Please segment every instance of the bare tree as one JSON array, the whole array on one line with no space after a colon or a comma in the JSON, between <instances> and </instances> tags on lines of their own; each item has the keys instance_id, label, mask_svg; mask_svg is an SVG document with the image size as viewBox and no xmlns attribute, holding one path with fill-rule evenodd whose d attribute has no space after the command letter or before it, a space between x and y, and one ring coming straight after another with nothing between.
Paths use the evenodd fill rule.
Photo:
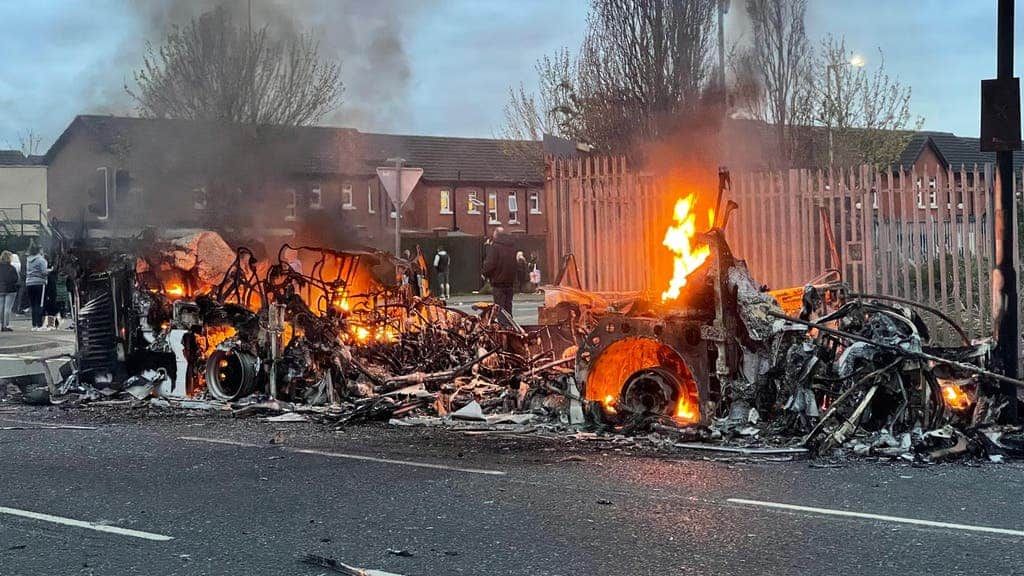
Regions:
<instances>
[{"instance_id":1,"label":"bare tree","mask_svg":"<svg viewBox=\"0 0 1024 576\"><path fill-rule=\"evenodd\" d=\"M813 119L814 109L812 68L813 52L808 40L804 24L807 0L747 0L746 7L752 25L753 43L749 50L741 54L740 60L734 68L741 67L743 74L736 77L757 87L757 96L747 101L751 115L772 125L779 154L783 163L801 162L804 149L806 129Z\"/></svg>"},{"instance_id":2,"label":"bare tree","mask_svg":"<svg viewBox=\"0 0 1024 576\"><path fill-rule=\"evenodd\" d=\"M234 25L227 9L219 8L194 19L185 28L175 26L158 49L149 43L143 67L133 75L137 88L125 88L136 103L140 115L151 117L214 120L263 124L303 125L314 123L340 103L343 87L339 77L341 64L321 59L317 42L305 34L287 42L271 37L266 26L250 33Z\"/></svg>"},{"instance_id":3,"label":"bare tree","mask_svg":"<svg viewBox=\"0 0 1024 576\"><path fill-rule=\"evenodd\" d=\"M512 90L506 112L508 123L505 132L535 138L541 130L593 145L601 151L629 151L638 143L657 140L675 131L678 121L695 113L712 76L714 31L713 22L717 0L592 0L586 36L579 53L574 57L564 51L538 62L539 88L537 95L531 95L521 88Z\"/></svg>"},{"instance_id":4,"label":"bare tree","mask_svg":"<svg viewBox=\"0 0 1024 576\"><path fill-rule=\"evenodd\" d=\"M911 88L903 85L899 79L890 77L885 68L884 54L879 48L877 64L870 65L861 57L848 50L843 37L828 36L822 41L819 62L817 66L820 76L817 83L821 105L816 110L816 123L825 127L828 133L827 151L829 163L844 165L859 164L890 165L897 160L914 130L921 126L921 118L913 122L910 110Z\"/></svg>"},{"instance_id":5,"label":"bare tree","mask_svg":"<svg viewBox=\"0 0 1024 576\"><path fill-rule=\"evenodd\" d=\"M39 154L42 141L42 137L33 130L29 129L24 131L19 131L16 137L16 145L11 146L22 152L25 157Z\"/></svg>"}]
</instances>

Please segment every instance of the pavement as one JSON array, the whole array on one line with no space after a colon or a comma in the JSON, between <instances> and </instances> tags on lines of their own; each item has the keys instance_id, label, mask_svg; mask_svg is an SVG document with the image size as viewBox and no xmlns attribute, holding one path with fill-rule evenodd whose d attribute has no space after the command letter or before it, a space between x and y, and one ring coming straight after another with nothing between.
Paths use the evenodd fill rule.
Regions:
<instances>
[{"instance_id":1,"label":"pavement","mask_svg":"<svg viewBox=\"0 0 1024 576\"><path fill-rule=\"evenodd\" d=\"M75 350L75 331L64 329L41 332L32 332L29 318L17 316L11 326L13 332L0 332L0 378L12 378L21 376L42 375L44 365L49 369L54 379L59 380L59 372L62 365L66 363Z\"/></svg>"},{"instance_id":2,"label":"pavement","mask_svg":"<svg viewBox=\"0 0 1024 576\"><path fill-rule=\"evenodd\" d=\"M11 326L13 332L0 332L0 354L12 354L26 352L34 352L42 350L51 350L55 348L74 347L75 335L73 330L62 329L42 332L35 332L31 330L31 320L24 316L16 316Z\"/></svg>"},{"instance_id":3,"label":"pavement","mask_svg":"<svg viewBox=\"0 0 1024 576\"><path fill-rule=\"evenodd\" d=\"M145 411L0 406L0 574L36 575L67 574L125 575L325 574L329 571L300 563L308 553L399 575L560 575L1017 574L1024 572L1024 464L910 466L861 461L824 469L803 461L778 462L656 454L628 449L600 449L579 440L457 434L446 430L363 425L336 431L318 424L236 420L224 415L142 415ZM54 428L58 423L94 429Z\"/></svg>"}]
</instances>

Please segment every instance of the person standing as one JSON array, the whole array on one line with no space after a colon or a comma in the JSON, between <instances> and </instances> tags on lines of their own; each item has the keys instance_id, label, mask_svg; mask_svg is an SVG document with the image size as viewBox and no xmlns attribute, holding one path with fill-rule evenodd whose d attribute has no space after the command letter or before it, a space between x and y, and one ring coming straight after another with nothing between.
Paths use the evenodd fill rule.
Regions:
<instances>
[{"instance_id":1,"label":"person standing","mask_svg":"<svg viewBox=\"0 0 1024 576\"><path fill-rule=\"evenodd\" d=\"M511 316L512 310L514 288L517 273L516 266L515 248L512 240L504 231L503 227L498 227L494 230L493 241L488 250L482 269L483 276L489 280L493 291L493 301Z\"/></svg>"},{"instance_id":2,"label":"person standing","mask_svg":"<svg viewBox=\"0 0 1024 576\"><path fill-rule=\"evenodd\" d=\"M43 324L43 299L49 271L48 263L37 245L32 245L29 249L29 255L25 267L25 282L27 295L30 301L32 320L32 331L41 331Z\"/></svg>"},{"instance_id":3,"label":"person standing","mask_svg":"<svg viewBox=\"0 0 1024 576\"><path fill-rule=\"evenodd\" d=\"M516 293L528 293L529 272L528 265L524 252L520 251L516 251Z\"/></svg>"},{"instance_id":4,"label":"person standing","mask_svg":"<svg viewBox=\"0 0 1024 576\"><path fill-rule=\"evenodd\" d=\"M5 332L11 332L10 323L13 317L15 301L17 297L20 280L19 271L12 265L12 253L5 250L0 255L0 331Z\"/></svg>"},{"instance_id":5,"label":"person standing","mask_svg":"<svg viewBox=\"0 0 1024 576\"><path fill-rule=\"evenodd\" d=\"M450 299L450 279L449 275L450 265L450 257L444 246L440 246L438 251L435 255L433 262L441 297L445 299Z\"/></svg>"},{"instance_id":6,"label":"person standing","mask_svg":"<svg viewBox=\"0 0 1024 576\"><path fill-rule=\"evenodd\" d=\"M528 261L529 273L529 283L530 293L536 293L541 281L541 276L538 261L538 257L536 252L532 252Z\"/></svg>"}]
</instances>

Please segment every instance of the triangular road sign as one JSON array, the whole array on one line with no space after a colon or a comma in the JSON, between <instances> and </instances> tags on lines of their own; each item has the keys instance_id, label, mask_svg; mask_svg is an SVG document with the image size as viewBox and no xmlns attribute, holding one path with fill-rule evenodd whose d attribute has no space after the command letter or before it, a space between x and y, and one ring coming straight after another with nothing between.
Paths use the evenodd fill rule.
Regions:
<instances>
[{"instance_id":1,"label":"triangular road sign","mask_svg":"<svg viewBox=\"0 0 1024 576\"><path fill-rule=\"evenodd\" d=\"M401 168L401 189L399 195L397 173L395 167L379 167L375 170L386 192L394 205L399 207L403 206L414 188L422 176L423 172L423 168Z\"/></svg>"}]
</instances>

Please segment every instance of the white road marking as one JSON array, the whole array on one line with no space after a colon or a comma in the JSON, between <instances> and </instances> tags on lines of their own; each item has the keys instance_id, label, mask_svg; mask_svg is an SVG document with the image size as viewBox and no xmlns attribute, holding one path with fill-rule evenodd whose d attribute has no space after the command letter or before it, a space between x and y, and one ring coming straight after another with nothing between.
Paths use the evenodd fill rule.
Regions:
<instances>
[{"instance_id":1,"label":"white road marking","mask_svg":"<svg viewBox=\"0 0 1024 576\"><path fill-rule=\"evenodd\" d=\"M1010 529L953 523L918 519L832 509L796 505L734 498L728 498L728 502L732 503L825 515L858 518L913 525L976 532L1017 536L1024 537L1024 531Z\"/></svg>"},{"instance_id":2,"label":"white road marking","mask_svg":"<svg viewBox=\"0 0 1024 576\"><path fill-rule=\"evenodd\" d=\"M482 469L457 467L441 464L382 458L353 454L287 447L280 447L285 451L300 454L316 455L328 457L365 461L433 469L446 470L484 475L501 476L507 475L505 471ZM178 437L179 440L194 441L245 447L267 448L273 446L218 439L189 436Z\"/></svg>"},{"instance_id":3,"label":"white road marking","mask_svg":"<svg viewBox=\"0 0 1024 576\"><path fill-rule=\"evenodd\" d=\"M178 440L195 441L218 444L246 447L259 447L263 448L270 447L269 445L263 446L255 444L228 440L189 436L183 436L178 438Z\"/></svg>"},{"instance_id":4,"label":"white road marking","mask_svg":"<svg viewBox=\"0 0 1024 576\"><path fill-rule=\"evenodd\" d=\"M502 476L507 474L503 471L456 467L438 464L390 459L380 458L351 454L330 452L307 449L297 449L285 448L291 452L305 454L310 454L331 457L384 463L426 468L447 470L477 474Z\"/></svg>"},{"instance_id":5,"label":"white road marking","mask_svg":"<svg viewBox=\"0 0 1024 576\"><path fill-rule=\"evenodd\" d=\"M0 421L17 423L17 424L37 426L41 428L52 429L81 430L97 430L97 427L89 426L83 426L59 424L49 422L27 421L0 416Z\"/></svg>"},{"instance_id":6,"label":"white road marking","mask_svg":"<svg viewBox=\"0 0 1024 576\"><path fill-rule=\"evenodd\" d=\"M67 518L58 516L5 507L0 507L0 513L75 527L90 529L95 531L109 533L154 541L171 541L173 537L165 535L123 528Z\"/></svg>"}]
</instances>

